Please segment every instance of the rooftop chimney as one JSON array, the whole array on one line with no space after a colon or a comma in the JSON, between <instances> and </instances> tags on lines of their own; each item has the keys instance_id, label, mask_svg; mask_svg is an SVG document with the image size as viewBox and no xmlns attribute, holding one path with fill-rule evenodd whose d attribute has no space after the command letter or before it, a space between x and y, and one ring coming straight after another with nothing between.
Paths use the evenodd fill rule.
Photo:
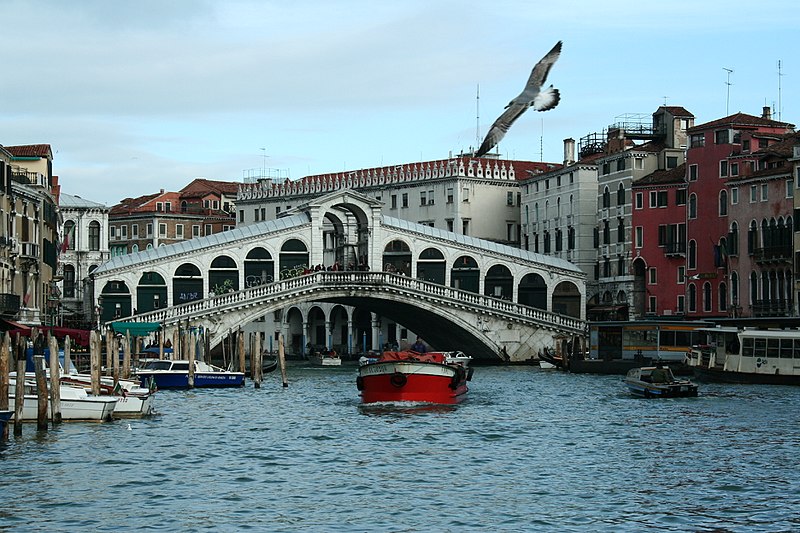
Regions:
<instances>
[{"instance_id":1,"label":"rooftop chimney","mask_svg":"<svg viewBox=\"0 0 800 533\"><path fill-rule=\"evenodd\" d=\"M772 119L771 114L771 108L768 106L764 106L762 112L762 118L769 120L771 120Z\"/></svg>"},{"instance_id":2,"label":"rooftop chimney","mask_svg":"<svg viewBox=\"0 0 800 533\"><path fill-rule=\"evenodd\" d=\"M571 138L568 138L563 140L564 146L564 160L563 164L566 166L573 164L575 161L575 140Z\"/></svg>"}]
</instances>

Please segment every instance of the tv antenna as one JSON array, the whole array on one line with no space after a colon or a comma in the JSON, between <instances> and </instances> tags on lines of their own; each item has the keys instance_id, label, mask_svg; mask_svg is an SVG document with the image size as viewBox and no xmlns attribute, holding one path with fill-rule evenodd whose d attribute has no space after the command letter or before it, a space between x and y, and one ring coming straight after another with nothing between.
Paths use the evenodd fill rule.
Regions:
<instances>
[{"instance_id":1,"label":"tv antenna","mask_svg":"<svg viewBox=\"0 0 800 533\"><path fill-rule=\"evenodd\" d=\"M778 70L778 96L777 117L777 121L781 121L781 77L783 76L781 68L781 60L778 60L777 64Z\"/></svg>"},{"instance_id":2,"label":"tv antenna","mask_svg":"<svg viewBox=\"0 0 800 533\"><path fill-rule=\"evenodd\" d=\"M266 177L266 161L267 157L266 153L266 149L267 148L263 147L258 150L262 151L262 177Z\"/></svg>"},{"instance_id":3,"label":"tv antenna","mask_svg":"<svg viewBox=\"0 0 800 533\"><path fill-rule=\"evenodd\" d=\"M723 67L723 68L727 73L727 79L726 83L727 87L726 112L726 116L730 115L729 114L730 89L731 84L730 80L730 76L734 71L735 70L731 69Z\"/></svg>"},{"instance_id":4,"label":"tv antenna","mask_svg":"<svg viewBox=\"0 0 800 533\"><path fill-rule=\"evenodd\" d=\"M476 146L480 146L481 142L480 135L480 117L479 112L480 114L479 102L480 98L479 93L479 83L476 89Z\"/></svg>"}]
</instances>

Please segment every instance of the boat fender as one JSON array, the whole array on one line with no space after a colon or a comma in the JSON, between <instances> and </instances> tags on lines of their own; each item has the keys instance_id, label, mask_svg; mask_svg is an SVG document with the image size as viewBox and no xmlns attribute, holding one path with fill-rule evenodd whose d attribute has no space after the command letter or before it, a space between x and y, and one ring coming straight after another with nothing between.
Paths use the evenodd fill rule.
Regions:
<instances>
[{"instance_id":1,"label":"boat fender","mask_svg":"<svg viewBox=\"0 0 800 533\"><path fill-rule=\"evenodd\" d=\"M459 366L456 371L451 380L450 387L451 389L455 390L464 379L466 374L465 370Z\"/></svg>"},{"instance_id":2,"label":"boat fender","mask_svg":"<svg viewBox=\"0 0 800 533\"><path fill-rule=\"evenodd\" d=\"M470 367L467 372L467 381L471 381L474 372L474 368Z\"/></svg>"},{"instance_id":3,"label":"boat fender","mask_svg":"<svg viewBox=\"0 0 800 533\"><path fill-rule=\"evenodd\" d=\"M400 372L394 372L390 377L390 383L395 387L400 388L404 386L407 382L407 376Z\"/></svg>"},{"instance_id":4,"label":"boat fender","mask_svg":"<svg viewBox=\"0 0 800 533\"><path fill-rule=\"evenodd\" d=\"M643 396L646 398L650 398L652 395L648 388L646 388L645 387Z\"/></svg>"},{"instance_id":5,"label":"boat fender","mask_svg":"<svg viewBox=\"0 0 800 533\"><path fill-rule=\"evenodd\" d=\"M360 392L361 391L364 389L364 381L362 376L357 376L356 381L357 388Z\"/></svg>"}]
</instances>

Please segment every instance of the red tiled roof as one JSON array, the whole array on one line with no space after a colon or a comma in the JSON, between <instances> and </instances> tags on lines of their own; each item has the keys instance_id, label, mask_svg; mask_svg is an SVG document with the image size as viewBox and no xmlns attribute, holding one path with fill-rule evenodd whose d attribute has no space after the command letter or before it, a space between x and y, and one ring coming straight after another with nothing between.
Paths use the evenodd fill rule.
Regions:
<instances>
[{"instance_id":1,"label":"red tiled roof","mask_svg":"<svg viewBox=\"0 0 800 533\"><path fill-rule=\"evenodd\" d=\"M52 151L49 144L35 144L33 145L4 146L4 148L15 157L35 157L52 158Z\"/></svg>"},{"instance_id":2,"label":"red tiled roof","mask_svg":"<svg viewBox=\"0 0 800 533\"><path fill-rule=\"evenodd\" d=\"M214 192L224 194L230 196L236 196L241 183L237 182L210 180L205 178L196 178L191 182L179 191L182 197L201 197L205 196L210 192Z\"/></svg>"},{"instance_id":3,"label":"red tiled roof","mask_svg":"<svg viewBox=\"0 0 800 533\"><path fill-rule=\"evenodd\" d=\"M684 108L680 106L663 106L663 108L671 114L676 117L689 117L694 118L693 114Z\"/></svg>"},{"instance_id":4,"label":"red tiled roof","mask_svg":"<svg viewBox=\"0 0 800 533\"><path fill-rule=\"evenodd\" d=\"M794 125L789 123L777 121L765 118L742 113L735 114L689 128L688 132L690 133L725 125L752 127L762 126L767 127L793 129Z\"/></svg>"},{"instance_id":5,"label":"red tiled roof","mask_svg":"<svg viewBox=\"0 0 800 533\"><path fill-rule=\"evenodd\" d=\"M642 186L673 184L685 183L686 164L684 163L672 169L664 170L658 170L635 181L632 186L634 188Z\"/></svg>"}]
</instances>

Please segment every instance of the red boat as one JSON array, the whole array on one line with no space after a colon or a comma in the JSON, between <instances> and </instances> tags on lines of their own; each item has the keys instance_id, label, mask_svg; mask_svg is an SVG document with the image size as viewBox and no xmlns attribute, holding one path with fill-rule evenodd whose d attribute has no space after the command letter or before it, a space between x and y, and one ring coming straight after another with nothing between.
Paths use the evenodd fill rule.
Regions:
<instances>
[{"instance_id":1,"label":"red boat","mask_svg":"<svg viewBox=\"0 0 800 533\"><path fill-rule=\"evenodd\" d=\"M398 352L386 351L376 360L368 360L359 367L356 383L361 395L363 403L388 402L423 402L441 404L455 404L464 399L468 390L467 383L471 378L473 370L467 366L472 358L458 351L418 353L413 351L404 351Z\"/></svg>"}]
</instances>

